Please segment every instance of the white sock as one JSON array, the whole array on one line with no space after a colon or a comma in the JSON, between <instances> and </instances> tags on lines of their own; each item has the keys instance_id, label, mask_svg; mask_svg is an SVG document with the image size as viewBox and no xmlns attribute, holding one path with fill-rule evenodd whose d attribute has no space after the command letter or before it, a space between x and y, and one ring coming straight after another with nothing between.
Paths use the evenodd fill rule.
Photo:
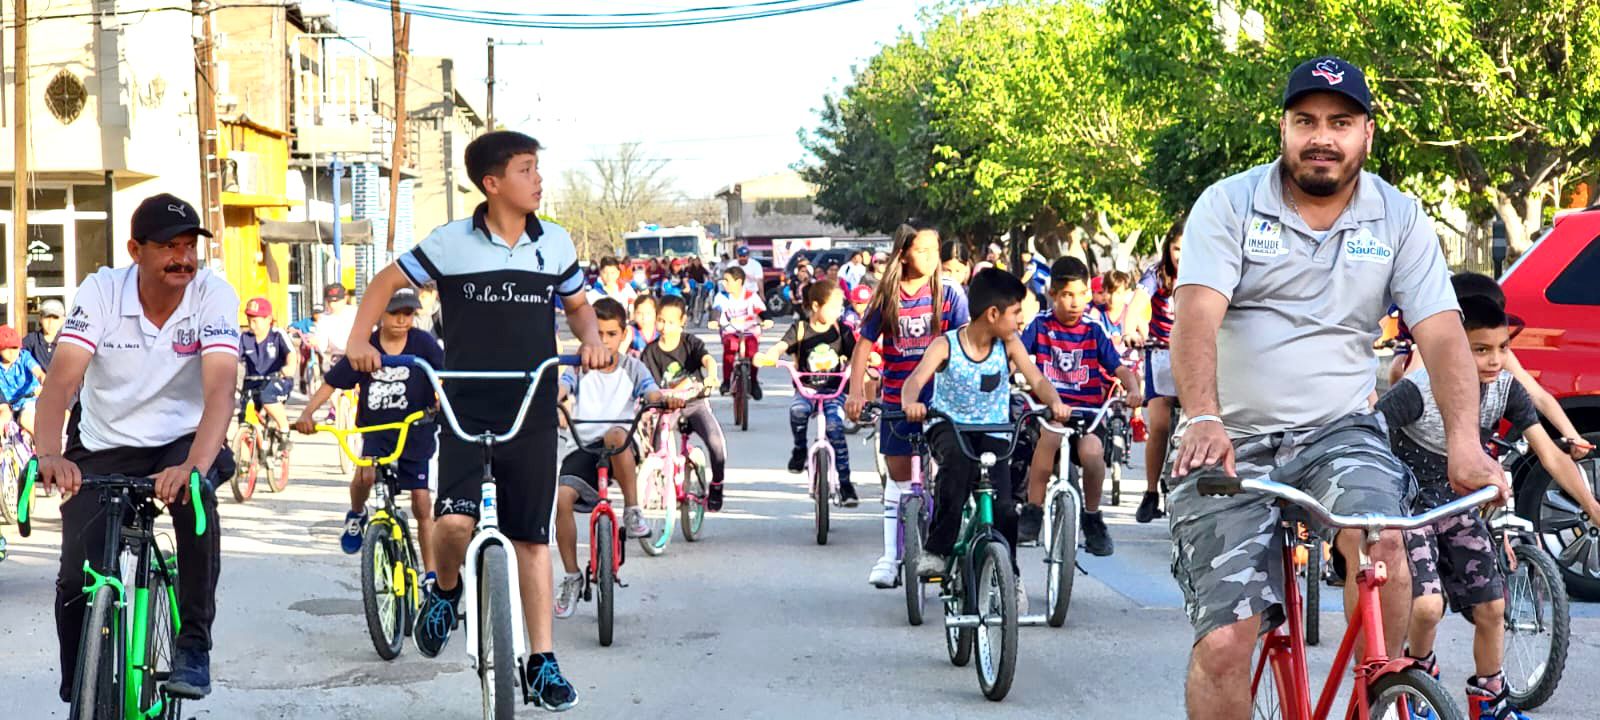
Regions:
<instances>
[{"instance_id":1,"label":"white sock","mask_svg":"<svg viewBox=\"0 0 1600 720\"><path fill-rule=\"evenodd\" d=\"M910 482L889 481L884 487L884 537L885 549L884 556L895 561L900 561L898 543L898 525L897 521L901 496L910 490Z\"/></svg>"}]
</instances>

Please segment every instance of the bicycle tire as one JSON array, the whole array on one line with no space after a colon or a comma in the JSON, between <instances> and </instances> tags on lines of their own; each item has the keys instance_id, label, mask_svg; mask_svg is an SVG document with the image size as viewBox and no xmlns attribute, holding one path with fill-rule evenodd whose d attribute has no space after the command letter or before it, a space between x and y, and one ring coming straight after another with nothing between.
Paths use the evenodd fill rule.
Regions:
<instances>
[{"instance_id":1,"label":"bicycle tire","mask_svg":"<svg viewBox=\"0 0 1600 720\"><path fill-rule=\"evenodd\" d=\"M392 529L388 522L370 523L366 528L361 551L361 566L360 581L366 625L375 650L381 659L392 660L400 655L404 641L404 615L405 589L398 598L394 591L394 564L400 557L391 538Z\"/></svg>"},{"instance_id":2,"label":"bicycle tire","mask_svg":"<svg viewBox=\"0 0 1600 720\"><path fill-rule=\"evenodd\" d=\"M1046 562L1048 571L1046 587L1048 613L1047 624L1051 627L1062 627L1069 610L1076 570L1076 560L1079 518L1076 498L1069 492L1059 492L1052 501L1052 538Z\"/></svg>"},{"instance_id":3,"label":"bicycle tire","mask_svg":"<svg viewBox=\"0 0 1600 720\"><path fill-rule=\"evenodd\" d=\"M248 501L253 495L257 478L257 444L259 439L252 427L247 425L240 428L236 435L234 445L234 455L238 466L230 480L230 485L235 501L241 503Z\"/></svg>"},{"instance_id":4,"label":"bicycle tire","mask_svg":"<svg viewBox=\"0 0 1600 720\"><path fill-rule=\"evenodd\" d=\"M109 586L102 586L95 591L87 610L80 643L69 718L73 720L122 720L121 658L123 649L122 630L118 624L116 590Z\"/></svg>"},{"instance_id":5,"label":"bicycle tire","mask_svg":"<svg viewBox=\"0 0 1600 720\"><path fill-rule=\"evenodd\" d=\"M1529 543L1517 542L1512 545L1518 568L1515 573L1507 573L1506 632L1505 649L1510 656L1514 637L1522 637L1520 616L1527 611L1515 605L1520 595L1516 578L1527 574L1530 593L1538 593L1541 583L1550 603L1549 618L1539 618L1541 608L1533 608L1535 625L1548 624L1550 630L1549 647L1538 673L1528 677L1521 673L1514 673L1508 656L1504 662L1506 682L1513 704L1524 710L1536 708L1548 701L1559 684L1566 664L1571 632L1570 603L1559 567L1543 549ZM1539 596L1535 594L1530 598L1537 602Z\"/></svg>"},{"instance_id":6,"label":"bicycle tire","mask_svg":"<svg viewBox=\"0 0 1600 720\"><path fill-rule=\"evenodd\" d=\"M734 376L732 384L734 419L734 424L742 430L748 430L748 396L747 373L741 361L736 363L734 369Z\"/></svg>"},{"instance_id":7,"label":"bicycle tire","mask_svg":"<svg viewBox=\"0 0 1600 720\"><path fill-rule=\"evenodd\" d=\"M1304 613L1304 627L1305 643L1309 646L1316 646L1320 644L1320 594L1323 583L1324 548L1321 538L1314 533L1309 538L1307 560L1305 571Z\"/></svg>"},{"instance_id":8,"label":"bicycle tire","mask_svg":"<svg viewBox=\"0 0 1600 720\"><path fill-rule=\"evenodd\" d=\"M946 616L975 613L976 601L967 579L970 575L963 568L968 559L963 557L956 560L957 565L944 578L943 595ZM953 628L946 624L945 631L947 653L952 664L957 667L965 667L971 660L975 643L975 630L971 628Z\"/></svg>"},{"instance_id":9,"label":"bicycle tire","mask_svg":"<svg viewBox=\"0 0 1600 720\"><path fill-rule=\"evenodd\" d=\"M488 543L483 546L478 581L478 652L477 666L483 698L485 720L514 720L517 707L522 704L520 674L512 637L511 603L507 548L497 543Z\"/></svg>"},{"instance_id":10,"label":"bicycle tire","mask_svg":"<svg viewBox=\"0 0 1600 720\"><path fill-rule=\"evenodd\" d=\"M830 528L831 494L832 485L829 474L835 471L826 452L819 448L813 451L811 458L812 476L812 486L815 508L814 526L816 543L820 545L827 545Z\"/></svg>"},{"instance_id":11,"label":"bicycle tire","mask_svg":"<svg viewBox=\"0 0 1600 720\"><path fill-rule=\"evenodd\" d=\"M290 479L291 465L290 447L288 441L288 435L284 434L275 447L275 456L274 471L268 476L269 489L275 493L281 493L286 489Z\"/></svg>"},{"instance_id":12,"label":"bicycle tire","mask_svg":"<svg viewBox=\"0 0 1600 720\"><path fill-rule=\"evenodd\" d=\"M988 625L978 628L975 634L976 669L980 687L985 697L992 701L1001 701L1008 693L1013 680L1017 661L1018 621L1015 574L1005 546L1001 542L991 541L982 544L977 562L978 568L976 588L980 617L987 617L994 613L999 613L1001 623L998 633ZM1000 646L997 653L994 647L998 639Z\"/></svg>"},{"instance_id":13,"label":"bicycle tire","mask_svg":"<svg viewBox=\"0 0 1600 720\"><path fill-rule=\"evenodd\" d=\"M676 492L659 461L651 457L640 467L636 486L641 494L639 500L646 524L650 526L650 535L636 538L647 556L656 557L662 555L670 543L674 529Z\"/></svg>"},{"instance_id":14,"label":"bicycle tire","mask_svg":"<svg viewBox=\"0 0 1600 720\"><path fill-rule=\"evenodd\" d=\"M703 528L706 511L706 501L709 491L704 465L691 457L685 461L685 493L684 502L679 506L680 518L680 532L686 542L695 542L700 538Z\"/></svg>"},{"instance_id":15,"label":"bicycle tire","mask_svg":"<svg viewBox=\"0 0 1600 720\"><path fill-rule=\"evenodd\" d=\"M149 624L146 636L149 644L146 655L146 664L152 669L142 688L142 708L152 708L158 699L162 704L160 718L181 719L181 699L165 693L160 685L170 678L176 647L177 624L173 619L178 617L176 570L154 572L148 611ZM152 563L163 563L166 558L152 549Z\"/></svg>"},{"instance_id":16,"label":"bicycle tire","mask_svg":"<svg viewBox=\"0 0 1600 720\"><path fill-rule=\"evenodd\" d=\"M1112 487L1110 495L1110 505L1119 507L1120 503L1123 467L1120 461L1110 464L1109 471Z\"/></svg>"},{"instance_id":17,"label":"bicycle tire","mask_svg":"<svg viewBox=\"0 0 1600 720\"><path fill-rule=\"evenodd\" d=\"M20 478L24 464L20 462L13 449L7 444L0 459L0 524L15 524L17 520L17 505L20 498Z\"/></svg>"},{"instance_id":18,"label":"bicycle tire","mask_svg":"<svg viewBox=\"0 0 1600 720\"><path fill-rule=\"evenodd\" d=\"M919 557L923 534L921 525L922 499L914 495L905 496L899 507L899 520L903 541L902 561L900 571L906 599L908 623L913 626L921 626L924 621L925 600L924 587L917 572L917 561Z\"/></svg>"},{"instance_id":19,"label":"bicycle tire","mask_svg":"<svg viewBox=\"0 0 1600 720\"><path fill-rule=\"evenodd\" d=\"M615 577L613 560L616 538L615 527L611 518L601 513L595 521L592 531L592 539L596 548L597 565L593 573L595 578L599 644L604 647L612 646L614 627L614 603Z\"/></svg>"},{"instance_id":20,"label":"bicycle tire","mask_svg":"<svg viewBox=\"0 0 1600 720\"><path fill-rule=\"evenodd\" d=\"M1436 680L1418 668L1413 667L1403 671L1387 673L1379 677L1369 686L1368 695L1371 700L1371 717L1382 718L1389 716L1385 710L1401 697L1408 698L1408 706L1417 708L1416 700L1421 700L1432 712L1432 720L1467 720L1460 707ZM1410 716L1417 717L1423 713L1413 711Z\"/></svg>"}]
</instances>

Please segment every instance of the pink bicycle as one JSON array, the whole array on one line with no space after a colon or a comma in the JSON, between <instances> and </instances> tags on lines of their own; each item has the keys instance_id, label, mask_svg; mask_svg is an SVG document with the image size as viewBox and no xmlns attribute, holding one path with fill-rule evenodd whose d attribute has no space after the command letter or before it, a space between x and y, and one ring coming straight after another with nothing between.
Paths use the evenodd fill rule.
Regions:
<instances>
[{"instance_id":1,"label":"pink bicycle","mask_svg":"<svg viewBox=\"0 0 1600 720\"><path fill-rule=\"evenodd\" d=\"M680 410L661 409L641 428L642 446L653 448L640 465L639 477L640 500L652 535L639 541L649 555L657 556L663 553L671 540L674 509L678 526L685 541L694 543L701 537L710 485L706 475L707 462L703 449L690 443L690 432ZM707 397L710 389L697 386L688 391L664 391L689 402Z\"/></svg>"},{"instance_id":2,"label":"pink bicycle","mask_svg":"<svg viewBox=\"0 0 1600 720\"><path fill-rule=\"evenodd\" d=\"M847 371L822 373L801 371L791 362L779 359L775 364L789 370L796 393L813 403L815 409L809 432L811 440L806 453L805 473L815 502L815 531L817 544L826 545L828 538L831 506L840 505L839 479L835 464L836 458L833 448L826 438L827 422L826 402L839 398L845 389ZM822 391L806 386L805 379L837 379L837 384L832 391Z\"/></svg>"}]
</instances>

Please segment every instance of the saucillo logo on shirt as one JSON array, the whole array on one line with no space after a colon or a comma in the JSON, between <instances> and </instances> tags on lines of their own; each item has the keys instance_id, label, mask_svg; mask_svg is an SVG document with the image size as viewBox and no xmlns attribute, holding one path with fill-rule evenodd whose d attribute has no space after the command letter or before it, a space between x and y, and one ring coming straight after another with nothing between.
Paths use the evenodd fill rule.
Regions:
<instances>
[{"instance_id":1,"label":"saucillo logo on shirt","mask_svg":"<svg viewBox=\"0 0 1600 720\"><path fill-rule=\"evenodd\" d=\"M1393 250L1379 239L1367 228L1363 228L1352 238L1345 241L1345 255L1349 260L1357 262L1369 262L1387 264L1392 260Z\"/></svg>"}]
</instances>

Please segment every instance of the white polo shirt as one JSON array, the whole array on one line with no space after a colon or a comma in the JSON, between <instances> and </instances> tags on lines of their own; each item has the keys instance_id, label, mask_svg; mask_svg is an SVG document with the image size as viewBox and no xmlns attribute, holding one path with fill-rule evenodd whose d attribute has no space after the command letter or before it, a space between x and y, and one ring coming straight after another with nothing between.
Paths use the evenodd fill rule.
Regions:
<instances>
[{"instance_id":1,"label":"white polo shirt","mask_svg":"<svg viewBox=\"0 0 1600 720\"><path fill-rule=\"evenodd\" d=\"M223 277L200 268L175 311L163 327L156 327L144 315L138 295L137 266L102 269L85 279L75 297L76 304L60 332L58 342L79 346L93 354L86 370L81 395L80 435L84 447L93 452L120 447L160 447L197 431L204 407L200 357L213 353L239 354L238 296Z\"/></svg>"}]
</instances>

